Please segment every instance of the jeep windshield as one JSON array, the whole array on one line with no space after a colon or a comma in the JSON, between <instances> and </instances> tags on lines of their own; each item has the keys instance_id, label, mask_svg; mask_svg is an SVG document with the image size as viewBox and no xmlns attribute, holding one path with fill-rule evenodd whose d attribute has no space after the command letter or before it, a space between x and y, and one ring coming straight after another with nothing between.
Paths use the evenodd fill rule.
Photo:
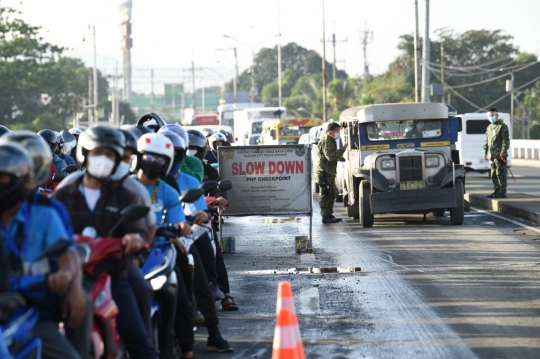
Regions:
<instances>
[{"instance_id":1,"label":"jeep windshield","mask_svg":"<svg viewBox=\"0 0 540 359\"><path fill-rule=\"evenodd\" d=\"M399 121L373 122L366 123L364 124L369 142L370 141L377 141L400 140L426 138L439 138L442 134L442 120L401 120Z\"/></svg>"}]
</instances>

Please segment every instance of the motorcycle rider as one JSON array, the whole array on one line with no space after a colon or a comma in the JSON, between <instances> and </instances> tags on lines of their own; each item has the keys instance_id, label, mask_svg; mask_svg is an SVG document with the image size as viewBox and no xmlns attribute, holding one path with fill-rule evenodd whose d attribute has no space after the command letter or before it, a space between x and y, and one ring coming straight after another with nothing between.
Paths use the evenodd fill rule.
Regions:
<instances>
[{"instance_id":1,"label":"motorcycle rider","mask_svg":"<svg viewBox=\"0 0 540 359\"><path fill-rule=\"evenodd\" d=\"M11 272L32 275L47 274L48 291L44 299L38 304L39 320L34 329L34 334L42 339L43 358L80 358L79 354L58 330L59 319L63 317L67 326L69 336L69 328L75 328L80 325L86 314L86 301L82 287L82 277L79 263L75 254L70 249L56 256L54 260L58 269L55 273L50 270L49 259L37 260L40 252L59 240L69 240L69 236L56 211L50 207L33 204L28 200L36 186L32 160L27 150L16 142L0 143L0 237L4 252L8 256Z\"/></svg>"},{"instance_id":2,"label":"motorcycle rider","mask_svg":"<svg viewBox=\"0 0 540 359\"><path fill-rule=\"evenodd\" d=\"M83 132L78 128L72 128L68 131L76 138L74 139L78 142L79 135ZM76 143L75 145L69 154L74 160L76 156Z\"/></svg>"},{"instance_id":3,"label":"motorcycle rider","mask_svg":"<svg viewBox=\"0 0 540 359\"><path fill-rule=\"evenodd\" d=\"M205 159L206 159L208 164L210 165L215 164L217 164L219 159L218 156L217 148L224 145L227 141L227 139L222 133L218 132L216 132L208 138L209 148L210 146L210 151L207 152Z\"/></svg>"},{"instance_id":4,"label":"motorcycle rider","mask_svg":"<svg viewBox=\"0 0 540 359\"><path fill-rule=\"evenodd\" d=\"M97 236L108 236L108 231L120 220L120 210L131 204L137 204L138 200L133 193L117 182L109 179L120 164L124 153L125 139L122 131L102 126L97 126L86 130L80 135L77 147L77 162L86 169L84 176L54 192L53 196L65 204L70 214L75 233L92 232ZM131 358L156 358L145 323L139 311L133 288L127 280L131 254L136 254L142 250L148 235L143 219L132 221L125 221L112 233L113 237L122 238L125 254L124 258L106 263L112 280L111 285L112 296L119 309L117 320L118 331ZM145 281L140 270L136 273L139 282Z\"/></svg>"},{"instance_id":5,"label":"motorcycle rider","mask_svg":"<svg viewBox=\"0 0 540 359\"><path fill-rule=\"evenodd\" d=\"M203 177L203 168L198 161L194 161L190 158L185 158L181 167L179 170L190 175L194 177L201 182ZM188 143L189 141L188 135L186 131L182 126L174 124L169 124L162 127L157 133L161 133L165 131L170 131L176 134L181 137L184 141L184 143ZM170 173L173 175L176 173Z\"/></svg>"},{"instance_id":6,"label":"motorcycle rider","mask_svg":"<svg viewBox=\"0 0 540 359\"><path fill-rule=\"evenodd\" d=\"M187 152L188 156L197 158L203 163L205 172L204 180L217 181L221 180L218 170L204 162L204 160L206 153L206 146L207 140L202 132L195 130L189 130L188 133L190 142L188 151ZM238 310L239 308L231 295L227 269L221 251L217 251L216 255L217 277L219 288L224 293L224 297L221 301L221 310ZM229 204L226 198L226 191L222 191L217 189L208 195L215 197L215 201L219 208L222 209ZM214 225L214 233L215 235L213 239L217 248L221 248L217 236L217 225Z\"/></svg>"},{"instance_id":7,"label":"motorcycle rider","mask_svg":"<svg viewBox=\"0 0 540 359\"><path fill-rule=\"evenodd\" d=\"M69 155L64 153L63 151L65 143L63 136L60 133L56 132L57 136L57 141L58 145L56 148L55 154L60 158L66 162L66 165L76 165L76 163L74 159Z\"/></svg>"},{"instance_id":8,"label":"motorcycle rider","mask_svg":"<svg viewBox=\"0 0 540 359\"><path fill-rule=\"evenodd\" d=\"M151 208L151 202L150 197L140 182L134 178L130 178L129 166L132 155L136 154L137 144L137 139L131 130L120 129L125 138L125 145L123 157L115 172L111 176L111 180L117 181L137 197L137 203ZM134 263L130 264L127 270L129 282L134 291L141 316L145 322L149 336L151 332L151 309L153 293L148 283L144 280L140 281L141 277L137 273L140 262L135 260ZM148 229L148 241L152 243L156 228L156 221L154 213L150 210L145 218L145 225ZM82 177L84 173L79 171L70 175L63 180L57 188L58 190L76 181Z\"/></svg>"}]
</instances>

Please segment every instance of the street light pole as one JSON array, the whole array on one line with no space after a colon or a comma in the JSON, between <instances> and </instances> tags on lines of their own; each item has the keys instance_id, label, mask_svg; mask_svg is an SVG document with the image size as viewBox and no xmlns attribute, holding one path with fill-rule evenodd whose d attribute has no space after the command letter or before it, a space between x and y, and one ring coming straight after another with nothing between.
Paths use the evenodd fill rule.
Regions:
<instances>
[{"instance_id":1,"label":"street light pole","mask_svg":"<svg viewBox=\"0 0 540 359\"><path fill-rule=\"evenodd\" d=\"M278 62L278 106L281 107L282 105L282 71L281 64L282 66L281 55L281 33L280 12L280 4L281 0L278 0L278 46L277 50Z\"/></svg>"},{"instance_id":2,"label":"street light pole","mask_svg":"<svg viewBox=\"0 0 540 359\"><path fill-rule=\"evenodd\" d=\"M326 77L326 46L325 23L325 0L322 0L323 20L322 18L323 34L323 42L322 40L323 45L322 68L322 76L323 96L323 121L326 122L327 116L327 106Z\"/></svg>"},{"instance_id":3,"label":"street light pole","mask_svg":"<svg viewBox=\"0 0 540 359\"><path fill-rule=\"evenodd\" d=\"M420 79L420 75L419 62L421 58L419 39L419 27L418 4L418 0L415 0L415 25L414 48L414 65L415 87L415 102L420 102L420 83L421 85Z\"/></svg>"},{"instance_id":4,"label":"street light pole","mask_svg":"<svg viewBox=\"0 0 540 359\"><path fill-rule=\"evenodd\" d=\"M235 64L235 75L233 84L234 90L233 88L234 94L234 103L237 103L237 91L238 73L238 65L237 50L235 46L233 49L234 50Z\"/></svg>"}]
</instances>

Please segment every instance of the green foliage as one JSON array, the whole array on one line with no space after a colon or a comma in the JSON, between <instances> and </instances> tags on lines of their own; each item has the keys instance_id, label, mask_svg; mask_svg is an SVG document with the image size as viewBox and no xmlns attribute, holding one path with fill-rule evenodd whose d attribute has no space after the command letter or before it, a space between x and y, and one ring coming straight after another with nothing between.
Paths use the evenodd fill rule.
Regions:
<instances>
[{"instance_id":1,"label":"green foliage","mask_svg":"<svg viewBox=\"0 0 540 359\"><path fill-rule=\"evenodd\" d=\"M88 75L92 72L85 67L81 60L62 57L63 48L44 42L39 33L41 29L30 25L18 18L19 13L13 9L2 7L0 11L0 83L0 122L12 128L40 129L39 126L58 129L66 127L66 119L70 119L74 113L81 111L86 102L86 98L88 91ZM98 87L99 93L102 97L107 97L107 80L99 75Z\"/></svg>"},{"instance_id":2,"label":"green foliage","mask_svg":"<svg viewBox=\"0 0 540 359\"><path fill-rule=\"evenodd\" d=\"M414 87L406 80L406 76L402 74L397 73L393 74L387 74L373 79L365 84L363 91L363 96L360 104L365 105L383 103L389 103L412 102L414 101Z\"/></svg>"}]
</instances>

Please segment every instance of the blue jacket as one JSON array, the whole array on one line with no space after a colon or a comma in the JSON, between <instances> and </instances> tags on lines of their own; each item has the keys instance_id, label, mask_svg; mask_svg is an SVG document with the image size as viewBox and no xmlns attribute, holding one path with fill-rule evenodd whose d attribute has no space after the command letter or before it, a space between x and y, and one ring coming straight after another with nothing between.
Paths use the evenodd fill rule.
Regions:
<instances>
[{"instance_id":1,"label":"blue jacket","mask_svg":"<svg viewBox=\"0 0 540 359\"><path fill-rule=\"evenodd\" d=\"M58 173L60 173L64 172L65 167L67 167L67 165L65 161L57 155L55 154L53 154L53 163L56 169L57 174Z\"/></svg>"},{"instance_id":2,"label":"blue jacket","mask_svg":"<svg viewBox=\"0 0 540 359\"><path fill-rule=\"evenodd\" d=\"M69 165L76 164L75 160L69 155L65 154L61 154L59 157L65 161L66 165Z\"/></svg>"}]
</instances>

